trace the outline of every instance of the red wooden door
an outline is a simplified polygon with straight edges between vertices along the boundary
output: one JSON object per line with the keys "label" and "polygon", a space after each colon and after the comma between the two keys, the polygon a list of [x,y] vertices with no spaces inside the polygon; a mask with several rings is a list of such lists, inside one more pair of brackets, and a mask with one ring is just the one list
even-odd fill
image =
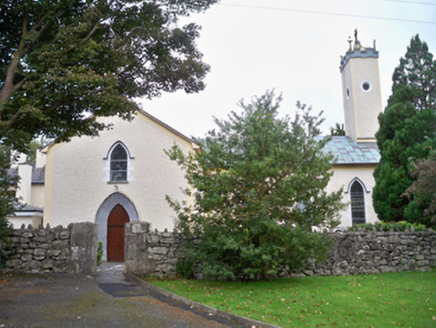
{"label": "red wooden door", "polygon": [[108,218],[107,237],[107,262],[124,262],[124,224],[129,221],[128,215],[124,208],[120,205],[116,205],[110,213]]}

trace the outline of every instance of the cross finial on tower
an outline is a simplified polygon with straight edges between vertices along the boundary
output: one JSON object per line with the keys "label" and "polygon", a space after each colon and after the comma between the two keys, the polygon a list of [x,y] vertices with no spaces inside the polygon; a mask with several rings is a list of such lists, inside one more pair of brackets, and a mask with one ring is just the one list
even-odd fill
{"label": "cross finial on tower", "polygon": [[351,36],[349,36],[347,41],[349,44],[349,51],[352,51],[352,40]]}

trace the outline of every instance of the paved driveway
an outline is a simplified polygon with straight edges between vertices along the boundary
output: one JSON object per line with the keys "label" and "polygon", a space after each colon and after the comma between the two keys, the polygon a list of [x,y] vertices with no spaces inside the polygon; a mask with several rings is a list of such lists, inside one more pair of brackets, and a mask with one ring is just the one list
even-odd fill
{"label": "paved driveway", "polygon": [[215,321],[187,310],[172,306],[148,295],[148,291],[140,285],[126,282],[122,273],[123,265],[102,267],[96,275],[89,276],[66,274],[22,275],[0,275],[0,327],[151,327],[157,327],[161,328],[170,327],[230,327],[225,323]]}

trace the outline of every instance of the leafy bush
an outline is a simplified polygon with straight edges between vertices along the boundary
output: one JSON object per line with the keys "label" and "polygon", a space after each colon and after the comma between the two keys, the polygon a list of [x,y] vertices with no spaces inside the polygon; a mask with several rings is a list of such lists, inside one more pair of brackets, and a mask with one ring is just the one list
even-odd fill
{"label": "leafy bush", "polygon": [[194,265],[192,261],[188,259],[179,259],[177,262],[176,267],[175,269],[177,278],[188,279],[194,279]]}
{"label": "leafy bush", "polygon": [[285,267],[296,270],[301,269],[309,258],[323,258],[333,242],[328,234],[312,233],[312,229],[335,228],[338,224],[338,213],[343,207],[341,190],[328,194],[325,190],[332,174],[331,167],[332,155],[322,151],[329,138],[320,137],[321,114],[313,116],[311,108],[298,104],[300,110],[293,121],[289,117],[277,118],[281,97],[276,99],[272,91],[248,104],[241,102],[242,114],[232,113],[227,121],[214,120],[220,130],[211,130],[205,140],[196,140],[201,147],[201,152],[186,154],[177,145],[167,152],[171,159],[177,162],[185,171],[189,187],[184,191],[189,196],[195,197],[195,204],[180,203],[167,197],[170,204],[178,214],[177,229],[186,236],[201,236],[198,244],[187,242],[184,246],[185,253],[192,262],[197,264],[204,277],[216,279],[237,279],[246,280],[275,278]]}
{"label": "leafy bush", "polygon": [[11,241],[10,237],[12,233],[13,230],[9,222],[6,218],[0,218],[0,267],[4,267],[5,263],[9,256],[11,249],[12,242]]}
{"label": "leafy bush", "polygon": [[370,231],[392,231],[390,230],[397,231],[404,231],[408,230],[423,231],[426,227],[422,224],[412,223],[405,221],[400,221],[398,222],[380,222],[372,223],[358,224],[348,228],[348,230],[353,231],[363,230]]}
{"label": "leafy bush", "polygon": [[103,246],[102,242],[98,241],[97,258],[97,266],[101,265],[102,261],[103,251]]}

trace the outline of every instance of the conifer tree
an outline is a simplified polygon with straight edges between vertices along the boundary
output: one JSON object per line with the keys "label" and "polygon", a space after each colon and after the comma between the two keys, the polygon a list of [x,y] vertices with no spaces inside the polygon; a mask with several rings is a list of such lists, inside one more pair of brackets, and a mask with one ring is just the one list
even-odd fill
{"label": "conifer tree", "polygon": [[426,43],[421,41],[419,36],[414,36],[404,58],[400,59],[400,65],[394,70],[392,92],[386,110],[379,117],[380,128],[376,135],[378,145],[381,155],[381,160],[374,173],[376,183],[373,194],[373,204],[380,220],[385,221],[403,221],[416,222],[430,224],[430,217],[424,214],[424,210],[427,206],[426,202],[415,203],[413,196],[409,198],[405,192],[412,184],[416,178],[411,173],[414,162],[427,156],[431,150],[435,149],[436,141],[435,133],[436,129],[436,65]]}
{"label": "conifer tree", "polygon": [[299,104],[301,113],[292,121],[287,117],[281,119],[277,117],[281,98],[275,99],[274,94],[270,92],[248,104],[240,103],[243,110],[241,114],[232,112],[227,121],[215,120],[219,131],[211,130],[203,141],[199,141],[202,151],[195,154],[184,154],[176,145],[169,153],[171,159],[175,160],[185,169],[188,182],[193,188],[185,191],[195,197],[195,204],[180,204],[170,200],[178,215],[177,229],[186,234],[202,235],[199,246],[187,245],[191,260],[199,264],[202,272],[211,278],[248,279],[267,278],[275,275],[284,267],[299,269],[308,257],[317,258],[323,256],[331,243],[327,234],[312,233],[313,227],[330,228],[337,226],[338,211],[344,206],[340,203],[341,191],[327,195],[325,188],[331,176],[331,166],[332,156],[321,151],[330,138],[319,138],[319,124],[323,121],[317,116],[312,116],[310,108]]}

